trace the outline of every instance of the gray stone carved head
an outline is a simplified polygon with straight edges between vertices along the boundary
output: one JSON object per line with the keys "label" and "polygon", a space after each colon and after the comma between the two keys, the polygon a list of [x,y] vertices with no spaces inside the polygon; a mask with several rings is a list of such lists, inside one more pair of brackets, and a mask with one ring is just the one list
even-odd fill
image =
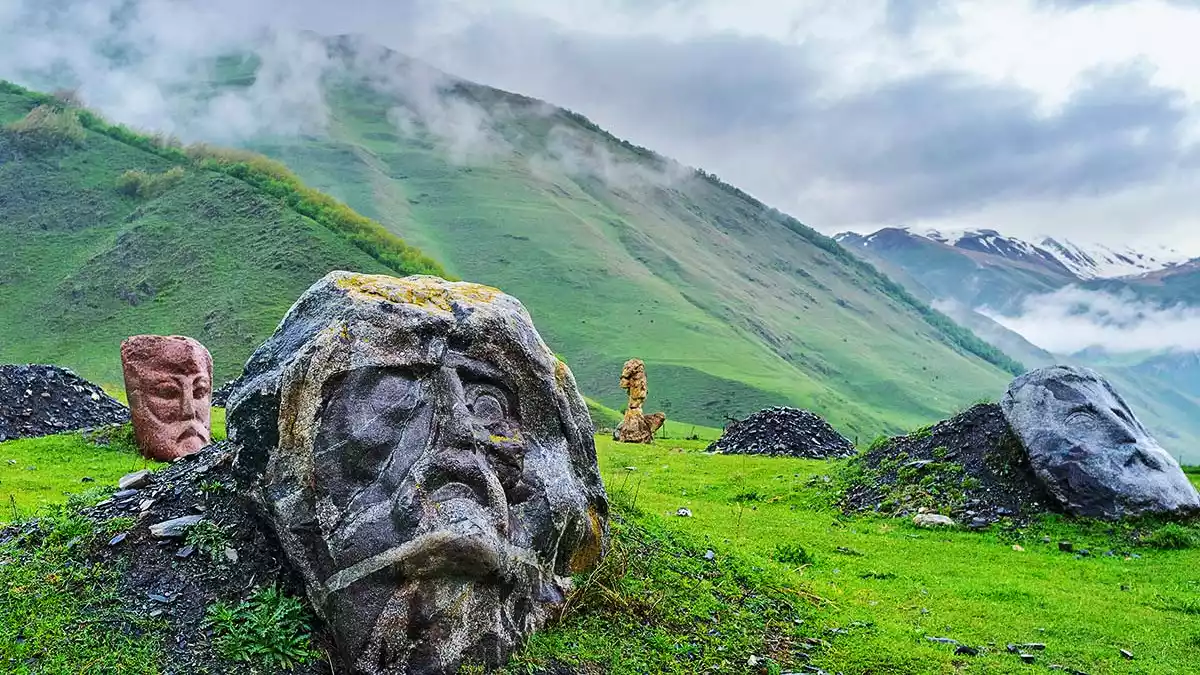
{"label": "gray stone carved head", "polygon": [[1015,379],[1000,402],[1006,418],[1028,452],[1033,469],[1049,491],[1072,514],[1091,517],[1112,518],[1149,513],[1169,513],[1200,509],[1200,498],[1175,459],[1158,444],[1107,380],[1091,369],[1065,366],[1054,366],[1032,371]]}
{"label": "gray stone carved head", "polygon": [[545,346],[521,303],[493,288],[423,276],[402,278],[332,272],[306,291],[250,361],[229,402],[230,439],[243,446],[241,462],[258,480],[263,503],[291,564],[303,575],[313,605],[331,627],[347,673],[454,673],[462,663],[498,665],[564,600],[571,575],[594,567],[606,547],[608,504],[597,467],[592,420],[570,370]]}

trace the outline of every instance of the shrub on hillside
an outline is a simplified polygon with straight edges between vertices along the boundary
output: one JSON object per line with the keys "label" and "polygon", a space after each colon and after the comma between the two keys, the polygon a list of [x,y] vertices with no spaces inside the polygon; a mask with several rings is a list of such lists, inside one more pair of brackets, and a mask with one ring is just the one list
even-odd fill
{"label": "shrub on hillside", "polygon": [[176,166],[160,174],[153,174],[140,170],[130,170],[123,173],[117,180],[117,189],[120,193],[140,199],[151,199],[167,192],[181,181],[185,175],[184,168]]}
{"label": "shrub on hillside", "polygon": [[21,146],[27,150],[37,152],[49,151],[60,147],[81,145],[86,137],[86,132],[75,110],[56,107],[44,103],[34,108],[23,118],[5,126],[5,130]]}

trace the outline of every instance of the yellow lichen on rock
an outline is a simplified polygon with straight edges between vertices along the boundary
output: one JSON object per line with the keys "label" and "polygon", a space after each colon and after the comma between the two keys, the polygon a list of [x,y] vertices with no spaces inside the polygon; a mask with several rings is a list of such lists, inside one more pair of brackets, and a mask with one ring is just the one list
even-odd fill
{"label": "yellow lichen on rock", "polygon": [[404,304],[450,312],[454,302],[472,305],[492,303],[502,292],[498,289],[484,285],[466,282],[449,282],[438,277],[419,275],[401,278],[385,275],[353,274],[337,279],[336,286],[355,296],[376,298],[399,304]]}

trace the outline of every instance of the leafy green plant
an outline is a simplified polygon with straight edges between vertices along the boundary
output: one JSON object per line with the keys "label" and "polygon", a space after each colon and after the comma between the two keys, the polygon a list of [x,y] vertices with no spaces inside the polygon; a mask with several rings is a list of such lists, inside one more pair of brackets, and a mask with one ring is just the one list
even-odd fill
{"label": "leafy green plant", "polygon": [[187,529],[185,543],[193,546],[198,550],[214,558],[222,554],[229,541],[229,536],[225,529],[211,520],[202,520]]}
{"label": "leafy green plant", "polygon": [[801,544],[795,543],[785,543],[776,545],[774,553],[774,559],[782,563],[792,565],[806,565],[813,564],[815,561],[811,553],[804,548]]}
{"label": "leafy green plant", "polygon": [[311,645],[311,625],[307,610],[299,600],[285,594],[274,586],[259,588],[248,600],[234,605],[221,601],[213,604],[207,610],[203,625],[213,631],[213,644],[222,657],[231,661],[248,663],[271,669],[290,669],[321,657],[319,651]]}
{"label": "leafy green plant", "polygon": [[130,530],[135,526],[136,522],[134,518],[126,516],[112,517],[104,523],[104,532],[108,535],[114,535],[120,532]]}

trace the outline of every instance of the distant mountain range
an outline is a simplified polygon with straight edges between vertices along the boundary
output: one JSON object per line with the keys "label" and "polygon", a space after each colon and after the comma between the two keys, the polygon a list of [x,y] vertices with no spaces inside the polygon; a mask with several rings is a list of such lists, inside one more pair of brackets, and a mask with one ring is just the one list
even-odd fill
{"label": "distant mountain range", "polygon": [[[1200,261],[1168,246],[1144,250],[1075,243],[1061,238],[1039,237],[1032,242],[985,228],[952,232],[895,227],[882,229],[870,234],[844,233],[834,236],[838,242],[991,343],[1031,367],[1056,362],[1070,362],[1095,367],[1109,376],[1161,440],[1178,454],[1200,460],[1200,353],[1164,342],[1160,347],[1113,345],[1111,327],[1130,328],[1155,313],[1177,316],[1200,311]],[[1104,334],[1104,342],[1058,353],[1034,343],[1052,331],[1079,331],[1081,314],[1096,323],[1097,335]],[[1044,311],[1053,306],[1060,314]],[[1097,309],[1095,302],[1111,305]]]}

